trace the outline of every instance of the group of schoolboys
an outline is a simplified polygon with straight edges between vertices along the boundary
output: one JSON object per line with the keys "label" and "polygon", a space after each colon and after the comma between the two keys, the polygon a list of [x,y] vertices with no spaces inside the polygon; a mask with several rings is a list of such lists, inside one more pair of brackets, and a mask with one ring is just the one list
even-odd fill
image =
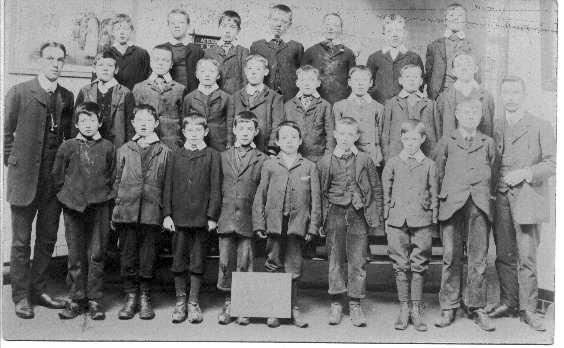
{"label": "group of schoolboys", "polygon": [[[403,331],[411,322],[418,331],[428,330],[424,318],[423,285],[431,256],[432,234],[438,223],[443,245],[443,268],[440,294],[441,316],[435,325],[442,328],[452,323],[459,306],[484,330],[494,330],[490,315],[504,315],[518,307],[502,284],[503,305],[486,309],[486,262],[494,196],[504,196],[523,182],[541,182],[553,173],[553,145],[544,141],[538,155],[545,161],[542,170],[534,171],[534,162],[517,166],[518,151],[512,147],[520,134],[514,123],[502,126],[512,132],[499,144],[493,121],[493,98],[476,80],[477,67],[464,34],[465,10],[459,4],[447,7],[445,37],[429,44],[425,68],[420,57],[405,47],[406,23],[400,15],[386,16],[383,30],[386,46],[369,57],[366,66],[356,65],[355,54],[340,42],[343,22],[336,12],[323,17],[325,40],[304,51],[302,44],[281,39],[292,23],[292,11],[285,5],[272,6],[268,19],[271,37],[254,42],[249,50],[236,43],[242,20],[235,11],[225,11],[219,19],[221,41],[205,51],[186,40],[189,17],[184,10],[172,10],[168,17],[172,41],[154,47],[151,54],[129,42],[133,27],[128,15],[117,15],[113,25],[114,45],[95,59],[96,80],[80,90],[74,115],[75,137],[60,145],[52,169],[58,199],[63,205],[67,244],[69,248],[68,279],[70,300],[59,315],[63,319],[72,319],[88,310],[93,320],[106,317],[101,303],[104,256],[110,225],[118,232],[121,250],[121,272],[126,299],[118,318],[152,319],[151,284],[157,244],[162,231],[172,231],[172,264],[176,301],[171,321],[198,323],[203,320],[199,296],[205,270],[206,240],[213,229],[219,234],[219,267],[217,287],[227,296],[217,321],[247,325],[250,318],[230,316],[232,272],[251,272],[254,267],[254,237],[266,239],[265,271],[292,273],[292,322],[299,327],[307,327],[298,303],[298,282],[303,272],[304,246],[314,238],[326,237],[329,267],[330,325],[340,324],[346,295],[353,325],[367,325],[360,301],[366,296],[369,229],[385,227],[401,308],[394,327]],[[509,114],[519,91],[524,95],[524,83],[519,78],[506,78],[501,86],[511,104],[506,109]],[[529,302],[521,307],[523,320],[538,330],[544,329]],[[34,316],[26,299],[16,302],[16,314],[23,318]],[[514,149],[513,159],[500,156],[501,148]],[[517,263],[508,250],[501,264]],[[268,327],[280,326],[279,318],[267,318]],[[468,263],[468,274],[463,281],[463,262]],[[499,179],[498,168],[505,168],[503,180]],[[548,125],[542,134],[551,135]],[[517,174],[513,169],[528,167]],[[530,288],[529,299],[536,297]]]}

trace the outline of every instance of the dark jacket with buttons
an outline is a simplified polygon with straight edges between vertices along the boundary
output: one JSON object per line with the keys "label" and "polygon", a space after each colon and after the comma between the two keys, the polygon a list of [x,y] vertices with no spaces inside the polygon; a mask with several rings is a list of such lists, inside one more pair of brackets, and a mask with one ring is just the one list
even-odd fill
{"label": "dark jacket with buttons", "polygon": [[167,168],[164,189],[163,216],[171,216],[176,226],[185,227],[207,227],[207,220],[218,221],[221,205],[221,161],[219,152],[210,147],[199,150],[191,151],[181,147],[174,152]]}
{"label": "dark jacket with buttons", "polygon": [[[325,154],[332,151],[331,145],[332,143],[334,123],[333,115],[331,111],[331,106],[328,102],[321,98],[314,98],[306,110],[298,98],[294,97],[284,105],[284,121],[293,121],[297,123],[301,131],[302,143],[300,147],[300,154],[312,161],[315,162]],[[279,126],[275,123],[274,130]]]}
{"label": "dark jacket with buttons", "polygon": [[430,159],[426,157],[421,161],[406,162],[397,155],[388,161],[385,166],[382,173],[382,181],[384,196],[384,216],[388,225],[400,228],[407,224],[408,227],[423,227],[431,225],[433,221],[437,221],[438,213],[438,185],[437,168],[434,162]]}
{"label": "dark jacket with buttons", "polygon": [[218,234],[236,233],[249,238],[253,237],[252,216],[252,210],[255,194],[260,181],[261,170],[264,162],[267,158],[265,154],[256,149],[249,150],[242,162],[240,167],[238,167],[236,157],[239,150],[235,147],[221,153],[221,166],[223,174],[221,214],[218,223]]}
{"label": "dark jacket with buttons", "polygon": [[331,104],[333,104],[337,101],[344,99],[350,94],[350,88],[348,85],[348,73],[350,69],[356,65],[356,57],[352,50],[341,44],[336,45],[329,47],[326,42],[321,42],[309,48],[305,52],[302,61],[302,65],[310,65],[318,69],[320,74],[321,85],[318,90],[320,96]]}
{"label": "dark jacket with buttons", "polygon": [[254,199],[253,208],[253,231],[265,231],[269,234],[281,234],[282,226],[285,196],[287,190],[289,194],[286,198],[287,209],[290,211],[287,229],[287,235],[294,234],[302,237],[308,234],[317,235],[321,219],[321,197],[318,171],[314,163],[299,155],[289,170],[280,157],[272,158],[265,161],[261,173],[261,180]]}
{"label": "dark jacket with buttons", "polygon": [[[368,154],[359,151],[355,159],[355,182],[361,193],[366,221],[370,227],[374,228],[382,225],[383,220],[382,215],[383,202],[382,195],[382,187],[376,166]],[[320,179],[322,202],[322,224],[324,224],[328,214],[331,204],[327,195],[331,182],[332,169],[331,166],[331,160],[332,152],[323,156],[317,163]]]}
{"label": "dark jacket with buttons", "polygon": [[467,146],[466,141],[458,129],[440,139],[435,151],[435,161],[437,165],[440,186],[439,203],[439,221],[445,221],[449,219],[466,204],[467,200],[471,198],[478,208],[484,212],[492,222],[493,214],[491,204],[495,185],[496,149],[493,139],[483,134],[478,131],[470,146]]}
{"label": "dark jacket with buttons", "polygon": [[233,135],[232,131],[234,115],[234,109],[233,98],[227,93],[219,89],[207,96],[197,89],[184,97],[182,110],[185,118],[190,112],[195,112],[204,116],[207,120],[209,131],[206,140],[207,145],[220,152],[224,151],[228,144],[233,144]]}
{"label": "dark jacket with buttons", "polygon": [[230,47],[229,51],[226,53],[223,48],[216,45],[205,50],[204,57],[216,59],[220,64],[220,79],[218,82],[220,88],[230,94],[232,94],[244,87],[246,83],[246,78],[244,72],[244,68],[249,51],[248,49],[239,45]]}
{"label": "dark jacket with buttons", "polygon": [[265,84],[277,92],[284,96],[284,101],[287,101],[294,97],[298,91],[296,84],[297,77],[296,72],[301,65],[304,52],[304,48],[302,44],[292,40],[287,42],[283,42],[279,45],[262,39],[253,43],[250,48],[250,54],[259,54],[263,56],[268,60],[269,66],[269,74],[265,79]]}

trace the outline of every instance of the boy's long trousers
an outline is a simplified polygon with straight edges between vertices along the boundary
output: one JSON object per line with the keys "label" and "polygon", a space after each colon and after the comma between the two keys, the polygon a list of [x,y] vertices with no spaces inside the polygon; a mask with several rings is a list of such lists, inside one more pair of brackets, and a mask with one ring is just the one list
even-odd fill
{"label": "boy's long trousers", "polygon": [[121,273],[124,283],[124,292],[136,292],[140,282],[146,282],[153,278],[153,272],[156,255],[156,245],[160,230],[160,226],[143,224],[127,223],[118,225],[121,251]]}

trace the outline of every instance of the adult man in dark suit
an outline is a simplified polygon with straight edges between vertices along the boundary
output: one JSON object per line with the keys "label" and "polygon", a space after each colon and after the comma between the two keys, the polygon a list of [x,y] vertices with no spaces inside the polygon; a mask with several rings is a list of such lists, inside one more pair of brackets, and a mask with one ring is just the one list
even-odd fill
{"label": "adult man in dark suit", "polygon": [[[70,138],[71,132],[74,97],[71,92],[59,85],[57,81],[61,73],[66,55],[66,49],[61,43],[47,42],[40,49],[41,73],[32,80],[18,84],[10,89],[5,99],[4,142],[4,164],[8,166],[7,189],[7,200],[10,204],[12,220],[11,270],[12,296],[17,317],[28,319],[33,318],[34,314],[30,300],[39,305],[51,308],[64,308],[64,303],[51,298],[46,292],[48,266],[56,243],[61,207],[55,195],[51,173],[57,149],[64,139]],[[32,222],[37,214],[36,235],[32,265],[30,267],[30,245]]]}
{"label": "adult man in dark suit", "polygon": [[548,122],[533,116],[522,108],[525,97],[525,82],[519,77],[505,77],[501,83],[501,95],[504,108],[504,117],[496,122],[494,135],[501,156],[495,205],[496,221],[494,227],[494,238],[496,246],[496,266],[500,282],[500,303],[489,310],[490,317],[515,316],[519,310],[521,320],[537,331],[544,331],[545,327],[535,313],[538,297],[537,270],[536,255],[539,242],[540,224],[548,215],[548,208],[543,203],[544,184],[547,179],[555,174],[555,159],[556,145],[553,128]]}

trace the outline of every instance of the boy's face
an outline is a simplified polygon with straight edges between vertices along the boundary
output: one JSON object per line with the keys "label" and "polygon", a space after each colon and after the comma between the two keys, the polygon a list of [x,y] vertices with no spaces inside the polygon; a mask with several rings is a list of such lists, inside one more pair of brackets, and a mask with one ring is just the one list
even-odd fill
{"label": "boy's face", "polygon": [[385,25],[384,30],[384,39],[388,45],[394,48],[401,46],[404,42],[406,35],[405,25],[400,22],[395,21],[389,23]]}
{"label": "boy's face", "polygon": [[239,120],[236,126],[233,127],[233,132],[235,136],[237,141],[243,146],[247,146],[252,143],[254,138],[259,132],[259,131],[255,126],[254,122],[250,121],[243,121]]}
{"label": "boy's face", "polygon": [[97,115],[91,115],[84,113],[80,113],[78,117],[76,125],[75,125],[81,135],[88,139],[92,138],[98,131],[101,126],[101,124],[98,119]]}
{"label": "boy's face", "polygon": [[409,155],[413,155],[419,150],[421,146],[424,142],[426,138],[425,135],[420,134],[417,130],[412,130],[402,134],[400,138],[401,142],[402,142],[403,148]]}
{"label": "boy's face", "polygon": [[446,27],[452,31],[456,32],[464,30],[466,23],[466,11],[459,7],[455,7],[455,8],[448,10],[445,15],[445,19]]}
{"label": "boy's face", "polygon": [[275,143],[280,147],[281,151],[289,155],[293,155],[297,153],[298,149],[302,142],[299,134],[297,130],[289,126],[283,126],[279,129],[278,138]]}
{"label": "boy's face", "polygon": [[296,82],[296,85],[304,95],[312,95],[320,85],[320,81],[318,77],[315,73],[311,72],[302,72],[299,76]]}
{"label": "boy's face", "polygon": [[171,13],[168,18],[168,24],[170,32],[173,38],[180,40],[184,39],[186,35],[188,28],[187,18],[183,14],[179,13]]}
{"label": "boy's face", "polygon": [[478,68],[474,62],[474,59],[470,56],[465,55],[461,55],[456,57],[453,63],[453,71],[456,77],[460,80],[464,82],[469,82],[474,80],[474,76]]}
{"label": "boy's face", "polygon": [[123,45],[127,43],[130,39],[130,38],[132,31],[131,26],[129,23],[125,22],[119,22],[114,25],[113,26],[112,30],[112,34],[114,38],[119,44]]}
{"label": "boy's face", "polygon": [[225,17],[223,17],[223,18],[220,25],[219,24],[219,29],[221,37],[222,40],[226,42],[231,42],[236,39],[239,33],[239,28],[237,24],[233,18]]}
{"label": "boy's face", "polygon": [[411,68],[403,71],[399,79],[400,84],[406,91],[411,92],[418,90],[422,83],[421,70],[417,68]]}
{"label": "boy's face", "polygon": [[215,84],[219,77],[219,72],[217,67],[213,63],[206,61],[201,63],[196,72],[196,76],[201,84],[205,86],[211,86]]}
{"label": "boy's face", "polygon": [[270,11],[268,19],[268,24],[273,35],[273,36],[278,38],[282,36],[286,33],[289,28],[291,24],[291,14],[275,9]]}
{"label": "boy's face", "polygon": [[325,17],[324,22],[323,20],[324,34],[325,39],[332,40],[339,38],[342,33],[342,23],[340,18],[336,16],[332,15]]}
{"label": "boy's face", "polygon": [[370,75],[367,71],[355,71],[351,76],[348,81],[348,83],[351,88],[352,93],[357,96],[361,97],[367,94],[368,90],[372,85],[373,82]]}
{"label": "boy's face", "polygon": [[114,78],[115,73],[117,73],[116,62],[113,58],[101,58],[96,61],[95,70],[97,78],[104,82],[108,82]]}
{"label": "boy's face", "polygon": [[63,68],[65,60],[65,55],[61,48],[55,47],[46,47],[43,51],[42,56],[39,61],[41,65],[41,71],[49,81],[54,81],[59,78]]}
{"label": "boy's face", "polygon": [[482,111],[480,107],[472,105],[468,105],[459,108],[456,110],[455,115],[458,122],[459,126],[470,132],[474,131],[478,126],[480,124],[482,115]]}
{"label": "boy's face", "polygon": [[142,137],[146,137],[150,135],[154,132],[158,125],[158,121],[154,118],[152,114],[146,110],[141,110],[136,113],[132,122],[136,134]]}
{"label": "boy's face", "polygon": [[202,125],[194,122],[188,122],[185,126],[182,132],[186,140],[186,143],[190,145],[195,145],[200,144],[208,133],[208,129]]}
{"label": "boy's face", "polygon": [[172,56],[171,52],[165,50],[159,49],[153,49],[152,54],[150,61],[151,69],[158,75],[163,75],[169,72],[169,71],[172,66]]}
{"label": "boy's face", "polygon": [[265,77],[268,75],[269,71],[267,67],[261,62],[255,59],[248,61],[244,70],[247,80],[251,85],[255,86],[263,83]]}
{"label": "boy's face", "polygon": [[355,143],[359,138],[360,135],[358,130],[358,126],[346,124],[336,123],[336,127],[335,129],[334,136],[336,140],[337,147],[341,148],[343,150],[348,151]]}
{"label": "boy's face", "polygon": [[525,94],[522,86],[520,82],[504,82],[501,87],[501,96],[504,108],[506,110],[510,112],[514,112],[521,109],[525,98]]}

